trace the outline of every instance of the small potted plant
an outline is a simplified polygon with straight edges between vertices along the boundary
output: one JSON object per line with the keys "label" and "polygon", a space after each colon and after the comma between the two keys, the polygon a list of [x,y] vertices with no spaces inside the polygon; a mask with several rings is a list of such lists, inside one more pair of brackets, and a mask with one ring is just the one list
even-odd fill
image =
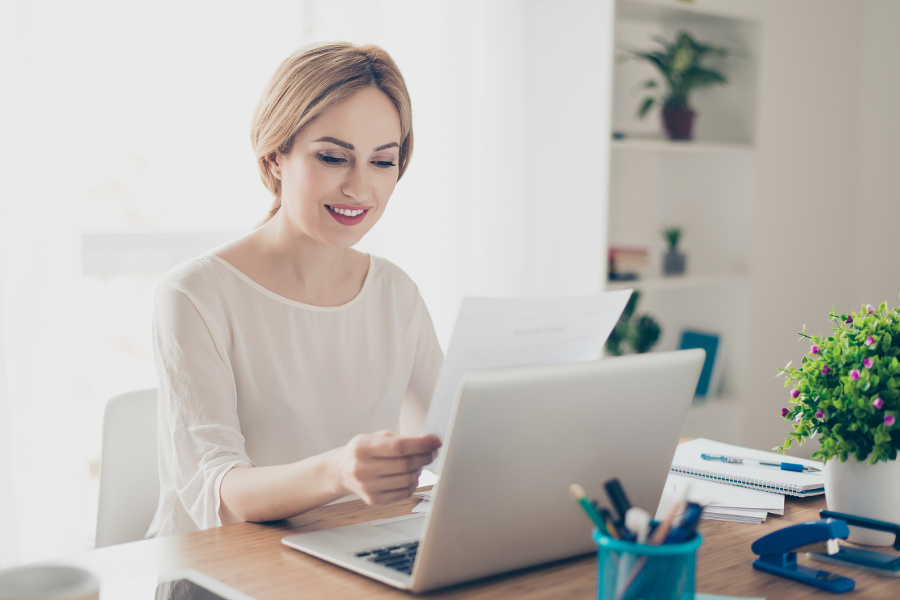
{"label": "small potted plant", "polygon": [[649,351],[658,341],[661,331],[660,327],[654,318],[646,314],[639,316],[635,314],[636,305],[640,297],[640,291],[634,291],[609,337],[606,343],[606,349],[608,354],[616,356],[631,353],[644,353]]}
{"label": "small potted plant", "polygon": [[681,275],[685,272],[686,259],[685,255],[679,251],[678,246],[681,237],[682,231],[680,227],[666,227],[661,232],[667,245],[667,250],[663,257],[663,272],[665,276]]}
{"label": "small potted plant", "polygon": [[646,61],[658,69],[665,82],[665,90],[660,93],[658,81],[652,78],[644,83],[644,90],[652,90],[651,95],[644,98],[639,107],[638,114],[642,119],[658,101],[662,105],[662,119],[668,138],[674,140],[692,140],[692,131],[695,113],[689,102],[690,93],[695,89],[713,85],[722,85],[728,83],[726,78],[720,71],[702,65],[707,57],[715,56],[724,57],[727,53],[726,49],[718,48],[696,42],[688,32],[680,32],[673,43],[662,37],[653,38],[663,48],[649,51],[629,51],[630,55],[637,59]]}
{"label": "small potted plant", "polygon": [[[870,305],[863,306],[859,312],[846,315],[831,311],[828,319],[835,324],[829,336],[808,335],[804,326],[799,336],[811,344],[797,368],[790,362],[777,373],[786,377],[785,387],[790,387],[790,406],[781,409],[782,417],[792,423],[793,429],[778,450],[782,451],[813,436],[818,437],[819,447],[811,456],[825,462],[825,493],[828,509],[900,524],[900,461],[896,461],[900,442],[900,325],[900,307],[891,309],[883,302],[877,309]],[[887,545],[893,542],[892,536],[867,530],[855,530],[850,539],[864,544]]]}

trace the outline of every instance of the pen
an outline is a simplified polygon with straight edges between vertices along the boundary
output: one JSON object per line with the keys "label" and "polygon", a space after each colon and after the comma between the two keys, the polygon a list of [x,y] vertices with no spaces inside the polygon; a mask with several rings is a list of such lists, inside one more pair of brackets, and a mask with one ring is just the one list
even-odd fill
{"label": "pen", "polygon": [[608,536],[614,539],[620,539],[620,533],[617,528],[616,524],[610,512],[607,508],[601,506],[594,500],[592,500],[592,504],[597,512],[601,517],[603,521],[606,525]]}
{"label": "pen", "polygon": [[798,463],[782,462],[768,462],[755,459],[748,459],[723,455],[712,455],[703,453],[700,457],[705,460],[715,460],[731,464],[742,464],[746,461],[754,462],[762,466],[778,467],[782,470],[810,473],[811,472],[820,472],[821,469],[802,465]]}
{"label": "pen", "polygon": [[612,504],[618,514],[620,522],[624,523],[626,513],[631,506],[631,504],[627,497],[619,480],[614,478],[607,481],[604,486]]}
{"label": "pen", "polygon": [[577,484],[572,484],[569,488],[570,493],[578,502],[599,531],[605,536],[610,537],[605,520],[597,511],[592,503],[587,497],[583,488]]}
{"label": "pen", "polygon": [[689,502],[685,509],[684,515],[680,524],[672,529],[665,538],[664,543],[668,544],[685,542],[693,538],[703,509],[701,505],[693,502]]}

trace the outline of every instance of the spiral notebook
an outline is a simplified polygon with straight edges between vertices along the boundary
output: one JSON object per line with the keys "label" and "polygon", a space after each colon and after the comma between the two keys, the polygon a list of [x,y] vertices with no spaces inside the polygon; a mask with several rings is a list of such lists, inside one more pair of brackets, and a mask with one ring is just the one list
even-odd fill
{"label": "spiral notebook", "polygon": [[754,463],[736,464],[704,460],[701,454],[722,455],[775,463],[789,462],[822,469],[822,463],[817,461],[792,457],[718,442],[704,438],[697,438],[677,445],[670,471],[675,473],[748,488],[797,496],[812,496],[824,493],[824,472],[811,473],[781,470],[777,467],[759,466]]}

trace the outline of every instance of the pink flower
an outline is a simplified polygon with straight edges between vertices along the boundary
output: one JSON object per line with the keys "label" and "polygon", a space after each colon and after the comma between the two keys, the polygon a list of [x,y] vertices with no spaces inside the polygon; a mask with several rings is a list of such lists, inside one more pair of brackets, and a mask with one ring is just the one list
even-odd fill
{"label": "pink flower", "polygon": [[866,308],[868,314],[872,314],[874,312],[874,308],[872,305],[868,304],[867,303]]}
{"label": "pink flower", "polygon": [[876,397],[872,402],[872,404],[875,408],[880,410],[881,409],[883,405],[883,401],[880,397]]}
{"label": "pink flower", "polygon": [[813,354],[818,354],[820,350],[819,346],[818,346],[814,344],[814,345],[811,346],[810,352]]}
{"label": "pink flower", "polygon": [[821,371],[822,375],[828,375],[830,372],[831,374],[831,369],[826,364],[822,369]]}
{"label": "pink flower", "polygon": [[884,419],[884,424],[889,427],[893,425],[896,421],[895,417],[891,415],[886,415]]}
{"label": "pink flower", "polygon": [[866,347],[867,346],[870,346],[874,344],[874,340],[872,336],[868,336],[865,342]]}
{"label": "pink flower", "polygon": [[786,408],[782,408],[781,414],[783,418],[786,418],[788,416],[789,412],[790,411]]}
{"label": "pink flower", "polygon": [[824,411],[820,410],[818,410],[815,414],[816,418],[818,419],[822,419],[826,416],[825,415]]}
{"label": "pink flower", "polygon": [[844,322],[846,324],[852,324],[853,321],[852,317],[848,317]]}
{"label": "pink flower", "polygon": [[866,358],[863,360],[863,364],[865,368],[870,368],[873,366],[874,362],[871,358]]}
{"label": "pink flower", "polygon": [[855,369],[850,371],[850,375],[851,379],[856,380],[860,379],[860,371]]}
{"label": "pink flower", "polygon": [[799,397],[800,393],[799,389],[792,389],[790,393],[791,398],[795,399]]}

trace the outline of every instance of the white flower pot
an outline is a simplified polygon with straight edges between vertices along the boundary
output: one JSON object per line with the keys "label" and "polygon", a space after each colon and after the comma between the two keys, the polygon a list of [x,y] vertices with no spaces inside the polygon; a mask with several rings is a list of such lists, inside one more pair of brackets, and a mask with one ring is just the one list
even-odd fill
{"label": "white flower pot", "polygon": [[[825,494],[828,510],[850,514],[893,523],[900,523],[900,460],[887,462],[881,461],[873,465],[857,461],[850,456],[847,461],[842,463],[836,458],[830,459],[825,465]],[[851,526],[849,541],[860,544],[878,546],[887,546],[893,543],[895,535]]]}

